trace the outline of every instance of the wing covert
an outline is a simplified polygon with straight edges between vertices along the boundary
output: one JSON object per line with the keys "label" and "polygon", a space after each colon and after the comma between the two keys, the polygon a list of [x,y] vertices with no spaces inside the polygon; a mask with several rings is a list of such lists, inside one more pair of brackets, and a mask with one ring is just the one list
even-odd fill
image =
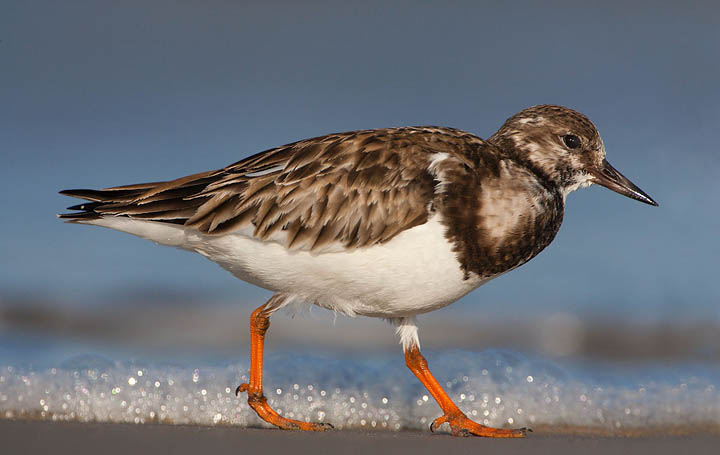
{"label": "wing covert", "polygon": [[185,177],[173,181],[117,187],[99,191],[69,190],[63,194],[93,200],[86,213],[61,215],[69,220],[82,222],[93,216],[119,216],[182,224],[210,236],[235,232],[265,241],[278,242],[292,249],[317,252],[345,248],[357,248],[385,242],[401,232],[427,222],[438,183],[428,168],[433,154],[444,153],[457,157],[459,162],[467,160],[467,155],[483,141],[471,134],[448,128],[425,127],[359,131],[330,135],[298,142],[259,153],[221,169]]}

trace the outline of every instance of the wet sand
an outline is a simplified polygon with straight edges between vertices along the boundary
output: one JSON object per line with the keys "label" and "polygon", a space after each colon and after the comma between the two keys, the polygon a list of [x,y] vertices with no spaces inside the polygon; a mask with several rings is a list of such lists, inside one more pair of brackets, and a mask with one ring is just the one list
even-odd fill
{"label": "wet sand", "polygon": [[344,454],[387,453],[399,454],[450,453],[531,454],[575,455],[614,454],[657,455],[682,453],[693,454],[713,454],[720,448],[720,435],[715,434],[618,436],[580,434],[570,431],[537,430],[524,439],[504,440],[477,438],[458,438],[443,434],[432,434],[428,432],[334,431],[323,433],[290,432],[268,429],[249,429],[226,426],[208,427],[199,426],[149,425],[25,421],[0,420],[0,452],[8,454],[118,454],[125,455],[135,453],[184,455],[210,453],[214,455],[255,453],[278,454],[306,454],[340,453]]}

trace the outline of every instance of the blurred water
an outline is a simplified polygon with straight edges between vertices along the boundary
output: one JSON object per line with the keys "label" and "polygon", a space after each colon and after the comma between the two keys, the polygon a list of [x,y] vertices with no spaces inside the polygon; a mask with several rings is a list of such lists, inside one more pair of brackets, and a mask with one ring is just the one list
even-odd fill
{"label": "blurred water", "polygon": [[[639,428],[668,425],[720,424],[720,367],[691,364],[638,364],[628,365],[555,361],[535,355],[525,355],[510,351],[489,350],[481,351],[426,351],[432,370],[461,409],[478,422],[493,426],[573,425],[613,429]],[[234,388],[247,378],[247,360],[231,364],[227,360],[185,357],[182,361],[153,358],[131,360],[122,351],[80,354],[82,346],[60,345],[52,352],[33,348],[29,342],[12,346],[5,342],[0,353],[0,416],[6,418],[27,417],[52,420],[220,425],[266,426],[247,405],[243,396],[235,397]],[[265,392],[271,405],[285,416],[301,420],[330,422],[338,428],[426,429],[431,420],[441,414],[438,406],[405,366],[399,351],[394,355],[377,353],[366,356],[271,354],[266,356]],[[48,340],[39,340],[35,346],[44,346]]]}

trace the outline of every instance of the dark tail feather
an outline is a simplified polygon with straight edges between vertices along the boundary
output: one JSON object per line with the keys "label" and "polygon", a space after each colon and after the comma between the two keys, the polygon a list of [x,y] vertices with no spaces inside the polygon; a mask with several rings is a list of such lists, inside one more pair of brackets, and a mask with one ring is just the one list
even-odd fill
{"label": "dark tail feather", "polygon": [[129,201],[134,199],[144,192],[141,190],[103,190],[81,189],[72,189],[68,190],[59,191],[59,194],[95,202],[114,201]]}
{"label": "dark tail feather", "polygon": [[99,219],[102,215],[95,210],[108,202],[131,201],[140,195],[143,191],[139,189],[98,190],[86,189],[72,189],[60,191],[59,194],[91,201],[66,208],[72,210],[79,212],[59,214],[58,218],[71,222],[76,221],[83,221]]}
{"label": "dark tail feather", "polygon": [[169,182],[132,185],[101,190],[83,189],[62,190],[60,194],[87,200],[88,202],[72,206],[67,208],[78,212],[59,214],[58,218],[71,222],[82,222],[99,219],[105,216],[119,216],[172,223],[182,224],[195,213],[196,209],[206,201],[206,197],[195,197],[207,184],[206,178],[201,180],[184,182],[177,180],[178,185],[173,185]]}

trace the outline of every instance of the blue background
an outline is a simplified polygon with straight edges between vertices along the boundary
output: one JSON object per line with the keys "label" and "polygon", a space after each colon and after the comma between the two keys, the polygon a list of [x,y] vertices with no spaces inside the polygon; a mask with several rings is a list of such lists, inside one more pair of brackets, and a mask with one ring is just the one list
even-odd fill
{"label": "blue background", "polygon": [[0,27],[0,294],[4,299],[41,298],[64,303],[94,303],[122,296],[158,294],[258,303],[268,294],[236,279],[201,257],[100,228],[61,224],[54,215],[75,202],[56,193],[63,188],[94,188],[167,179],[224,166],[255,152],[303,138],[352,129],[431,124],[454,126],[488,138],[511,114],[537,103],[563,104],[586,113],[600,130],[611,163],[659,202],[659,209],[644,205],[598,187],[576,192],[568,198],[565,222],[553,244],[529,264],[486,285],[446,311],[461,318],[486,312],[567,312],[642,319],[719,318],[720,283],[718,279],[720,167],[717,136],[720,119],[720,8],[712,2],[356,2],[134,2],[73,1],[69,2],[1,2]]}

